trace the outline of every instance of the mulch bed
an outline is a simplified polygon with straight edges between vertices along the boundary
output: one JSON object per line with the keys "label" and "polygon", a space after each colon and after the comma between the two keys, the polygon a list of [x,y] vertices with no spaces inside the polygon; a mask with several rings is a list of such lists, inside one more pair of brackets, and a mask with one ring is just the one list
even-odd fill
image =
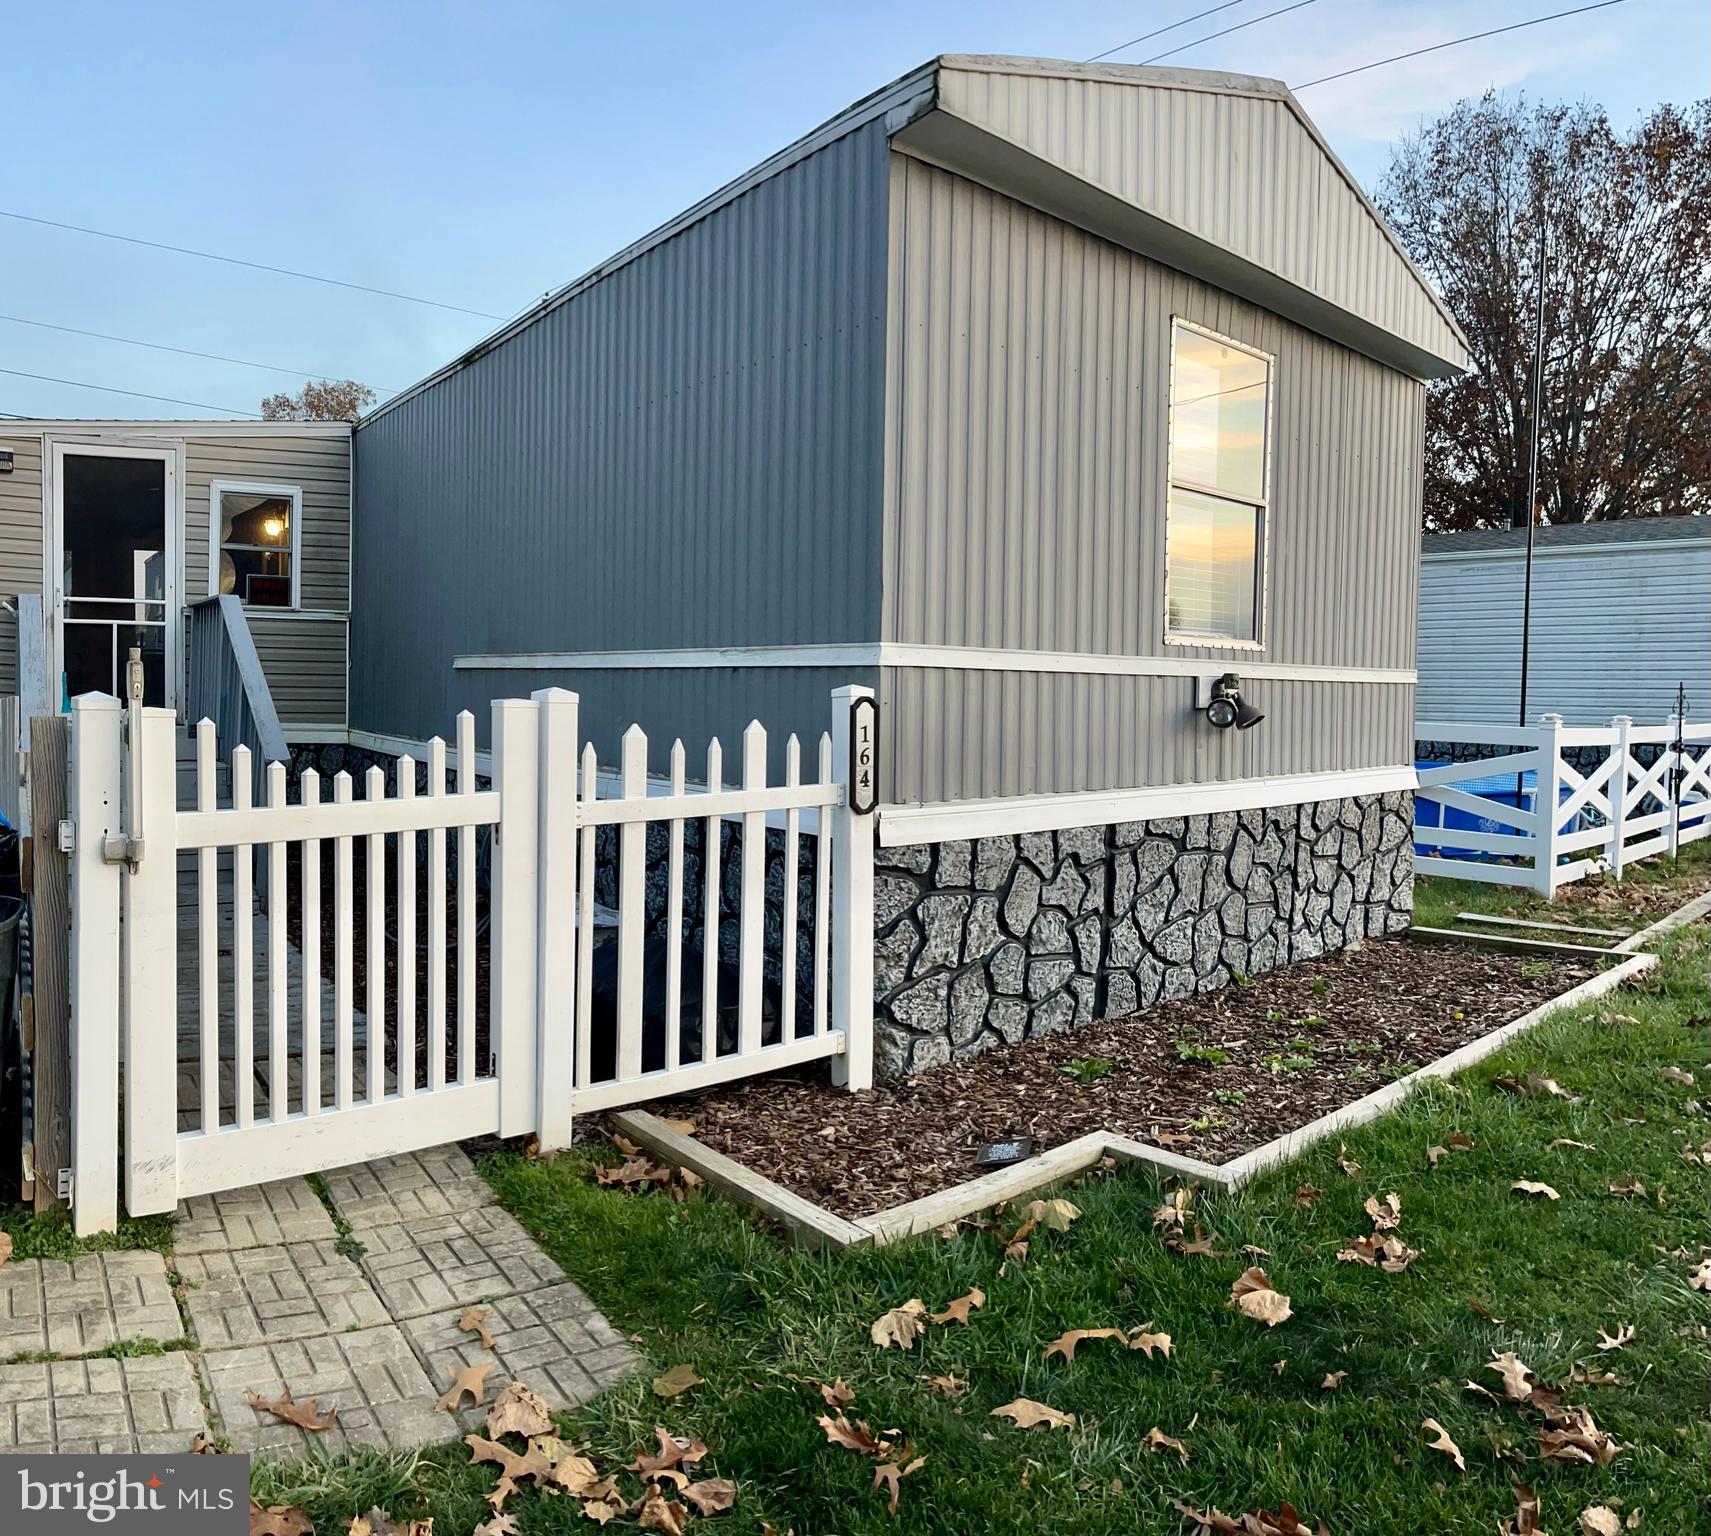
{"label": "mulch bed", "polygon": [[1042,1150],[1098,1129],[1154,1143],[1219,1165],[1484,1035],[1596,974],[1597,964],[1566,957],[1539,958],[1456,944],[1424,945],[1398,937],[1125,1018],[1004,1047],[855,1095],[832,1088],[824,1070],[768,1077],[646,1107],[691,1121],[699,1140],[841,1216],[860,1217],[976,1177],[975,1152],[984,1141],[1031,1134]]}

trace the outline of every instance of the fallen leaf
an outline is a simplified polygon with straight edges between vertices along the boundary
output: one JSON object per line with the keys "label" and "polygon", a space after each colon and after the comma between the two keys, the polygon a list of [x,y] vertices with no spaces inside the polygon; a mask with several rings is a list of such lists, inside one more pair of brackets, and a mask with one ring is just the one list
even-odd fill
{"label": "fallen leaf", "polygon": [[937,1325],[955,1321],[967,1326],[970,1310],[980,1308],[986,1299],[984,1293],[976,1286],[970,1290],[967,1294],[948,1303],[942,1311],[931,1315],[930,1320]]}
{"label": "fallen leaf", "polygon": [[1616,1373],[1609,1371],[1593,1372],[1576,1365],[1571,1370],[1568,1380],[1568,1384],[1600,1386],[1616,1386],[1622,1383]]}
{"label": "fallen leaf", "polygon": [[353,1516],[346,1536],[432,1536],[432,1518],[414,1519],[401,1523],[394,1520],[390,1513],[375,1506],[363,1516]]}
{"label": "fallen leaf", "polygon": [[1550,1151],[1566,1147],[1591,1151],[1596,1149],[1595,1144],[1568,1138],[1557,1138],[1547,1144],[1545,1150]]}
{"label": "fallen leaf", "polygon": [[652,1390],[656,1396],[667,1399],[674,1398],[702,1384],[703,1380],[692,1365],[685,1363],[675,1365],[652,1381]]}
{"label": "fallen leaf", "polygon": [[677,1118],[663,1118],[661,1123],[669,1129],[683,1135],[692,1135],[695,1129],[695,1122],[689,1119]]}
{"label": "fallen leaf", "polygon": [[1067,1362],[1073,1362],[1077,1346],[1083,1342],[1095,1339],[1121,1339],[1125,1337],[1121,1329],[1113,1327],[1087,1329],[1075,1329],[1067,1331],[1045,1348],[1044,1357],[1048,1359],[1060,1353]]}
{"label": "fallen leaf", "polygon": [[685,1526],[686,1513],[682,1506],[661,1495],[658,1490],[651,1490],[645,1497],[640,1508],[638,1523],[640,1528],[660,1531],[669,1536],[682,1536]]}
{"label": "fallen leaf", "polygon": [[1054,1429],[1072,1427],[1075,1422],[1075,1415],[1061,1412],[1047,1405],[1025,1398],[1018,1397],[1011,1402],[992,1410],[989,1416],[1010,1418],[1017,1427],[1024,1429],[1042,1427]]}
{"label": "fallen leaf", "polygon": [[489,1433],[495,1439],[506,1433],[516,1433],[528,1437],[549,1433],[554,1427],[544,1399],[520,1382],[512,1381],[489,1408],[486,1421]]}
{"label": "fallen leaf", "polygon": [[1666,1065],[1661,1069],[1660,1074],[1665,1080],[1686,1086],[1694,1086],[1695,1078],[1692,1073],[1671,1065]]}
{"label": "fallen leaf", "polygon": [[519,1529],[514,1517],[508,1514],[496,1513],[493,1517],[474,1528],[471,1536],[515,1536]]}
{"label": "fallen leaf", "polygon": [[1506,1396],[1513,1401],[1526,1401],[1532,1394],[1533,1389],[1530,1380],[1533,1374],[1530,1368],[1511,1351],[1494,1355],[1484,1368],[1501,1376]]}
{"label": "fallen leaf", "polygon": [[1578,1519],[1579,1527],[1584,1536],[1620,1536],[1622,1525],[1616,1513],[1605,1505],[1594,1505],[1583,1510]]}
{"label": "fallen leaf", "polygon": [[591,1500],[583,1504],[582,1512],[584,1517],[602,1526],[610,1521],[620,1511],[621,1507],[605,1500]]}
{"label": "fallen leaf", "polygon": [[815,1383],[824,1402],[830,1407],[842,1407],[854,1401],[855,1395],[854,1391],[839,1376],[832,1384]]}
{"label": "fallen leaf", "polygon": [[1711,1258],[1703,1259],[1689,1277],[1688,1283],[1691,1289],[1703,1292],[1711,1292]]}
{"label": "fallen leaf", "polygon": [[1239,1251],[1244,1255],[1263,1259],[1272,1257],[1270,1251],[1255,1244],[1243,1244]]}
{"label": "fallen leaf", "polygon": [[1451,1131],[1446,1140],[1446,1145],[1453,1151],[1470,1151],[1474,1149],[1474,1144],[1469,1134],[1461,1130]]}
{"label": "fallen leaf", "polygon": [[492,1349],[495,1343],[494,1337],[486,1325],[486,1319],[493,1314],[490,1307],[471,1306],[464,1311],[457,1321],[457,1327],[461,1330],[474,1333],[478,1335],[484,1347]]}
{"label": "fallen leaf", "polygon": [[1500,1527],[1500,1536],[1547,1536],[1540,1525],[1540,1504],[1531,1487],[1512,1480],[1512,1486],[1517,1502],[1517,1509],[1514,1515]]}
{"label": "fallen leaf", "polygon": [[1323,1191],[1305,1182],[1298,1185],[1294,1198],[1295,1203],[1298,1207],[1305,1208],[1309,1207],[1322,1197]]}
{"label": "fallen leaf", "polygon": [[[1290,1504],[1284,1503],[1276,1510],[1252,1509],[1239,1518],[1234,1518],[1213,1507],[1201,1512],[1180,1501],[1172,1500],[1172,1507],[1204,1528],[1219,1533],[1238,1533],[1242,1536],[1314,1536],[1314,1529],[1305,1523]],[[1317,1529],[1322,1534],[1326,1528],[1321,1524]]]}
{"label": "fallen leaf", "polygon": [[1436,1437],[1428,1443],[1430,1448],[1441,1451],[1451,1459],[1460,1471],[1466,1472],[1466,1464],[1461,1450],[1435,1418],[1426,1418],[1419,1427]]}
{"label": "fallen leaf", "polygon": [[969,1388],[969,1383],[966,1379],[958,1378],[953,1375],[936,1375],[925,1378],[930,1389],[940,1395],[953,1398],[965,1395]]}
{"label": "fallen leaf", "polygon": [[[597,1468],[591,1460],[578,1454],[569,1454],[551,1462],[550,1482],[567,1492],[579,1496],[589,1495],[599,1480]],[[552,1460],[543,1447],[534,1444],[530,1449],[538,1449],[548,1460]]]}
{"label": "fallen leaf", "polygon": [[1380,1236],[1376,1233],[1354,1239],[1334,1256],[1341,1262],[1359,1262],[1392,1274],[1403,1272],[1422,1252],[1410,1247],[1397,1235]]}
{"label": "fallen leaf", "polygon": [[1609,1193],[1617,1198],[1645,1197],[1647,1193],[1645,1185],[1637,1178],[1629,1175],[1623,1179],[1608,1184]]}
{"label": "fallen leaf", "polygon": [[1369,1197],[1364,1203],[1364,1208],[1371,1221],[1375,1231],[1386,1231],[1395,1229],[1400,1223],[1401,1202],[1400,1197],[1393,1192],[1386,1195],[1382,1204],[1375,1196]]}
{"label": "fallen leaf", "polygon": [[708,1516],[728,1510],[733,1507],[737,1493],[736,1484],[731,1479],[719,1478],[692,1482],[682,1490],[682,1495],[701,1515]]}
{"label": "fallen leaf", "polygon": [[203,1455],[218,1454],[223,1454],[220,1449],[209,1437],[205,1432],[198,1431],[193,1438],[189,1449],[191,1454]]}
{"label": "fallen leaf", "polygon": [[454,1413],[458,1407],[464,1394],[468,1393],[476,1405],[480,1405],[484,1395],[484,1378],[493,1368],[493,1361],[467,1367],[459,1372],[449,1365],[445,1368],[454,1378],[452,1383],[436,1402],[435,1407],[438,1412]]}
{"label": "fallen leaf", "polygon": [[323,1432],[333,1427],[337,1412],[336,1408],[330,1408],[324,1419],[318,1419],[315,1398],[299,1404],[293,1401],[289,1392],[282,1393],[275,1401],[269,1401],[259,1394],[247,1391],[246,1399],[251,1407],[258,1411],[270,1413],[279,1419],[311,1432]]}
{"label": "fallen leaf", "polygon": [[1235,1281],[1230,1294],[1230,1304],[1236,1306],[1248,1316],[1274,1328],[1292,1315],[1289,1297],[1276,1291],[1263,1271],[1256,1266],[1247,1270]]}
{"label": "fallen leaf", "polygon": [[1321,1384],[1321,1390],[1331,1391],[1338,1389],[1349,1373],[1345,1369],[1330,1373],[1326,1374]]}
{"label": "fallen leaf", "polygon": [[1597,1426],[1590,1411],[1580,1404],[1548,1413],[1546,1426],[1537,1432],[1540,1456],[1545,1460],[1568,1465],[1608,1465],[1621,1449],[1612,1436]]}
{"label": "fallen leaf", "polygon": [[874,1435],[865,1421],[852,1422],[840,1412],[836,1417],[823,1415],[816,1420],[823,1430],[829,1443],[864,1454],[881,1455],[887,1449],[888,1443]]}
{"label": "fallen leaf", "polygon": [[308,1515],[299,1508],[281,1505],[264,1507],[252,1499],[250,1503],[250,1536],[314,1536],[314,1524]]}
{"label": "fallen leaf", "polygon": [[1346,1144],[1340,1144],[1337,1159],[1337,1165],[1348,1177],[1358,1179],[1364,1174],[1361,1165],[1348,1157],[1347,1153]]}
{"label": "fallen leaf", "polygon": [[626,1469],[650,1477],[661,1471],[695,1464],[708,1454],[708,1447],[696,1438],[674,1436],[662,1426],[656,1425],[654,1432],[660,1449],[652,1453],[638,1452],[636,1458]]}
{"label": "fallen leaf", "polygon": [[1023,1208],[1024,1225],[1031,1222],[1057,1232],[1065,1232],[1082,1213],[1079,1208],[1066,1199],[1058,1198],[1049,1200],[1034,1200]]}
{"label": "fallen leaf", "polygon": [[10,1258],[14,1249],[14,1242],[10,1234],[0,1229],[0,1264],[6,1263]]}
{"label": "fallen leaf", "polygon": [[1438,1162],[1449,1155],[1449,1149],[1443,1145],[1431,1145],[1426,1150],[1426,1156],[1429,1167],[1435,1168]]}
{"label": "fallen leaf", "polygon": [[1517,1096],[1547,1096],[1560,1098],[1571,1103],[1580,1103],[1579,1097],[1562,1088],[1554,1079],[1529,1073],[1525,1078],[1518,1080],[1512,1077],[1500,1076],[1493,1079],[1493,1086],[1506,1093]]}
{"label": "fallen leaf", "polygon": [[1193,1240],[1186,1240],[1178,1234],[1165,1237],[1163,1241],[1167,1248],[1183,1255],[1221,1257],[1226,1255],[1215,1249],[1216,1233],[1209,1234],[1196,1222]]}
{"label": "fallen leaf", "polygon": [[887,1311],[870,1326],[870,1336],[874,1344],[883,1349],[895,1346],[908,1350],[922,1331],[921,1318],[925,1311],[925,1304],[917,1298],[912,1298],[899,1307]]}
{"label": "fallen leaf", "polygon": [[1127,1347],[1131,1350],[1138,1350],[1144,1352],[1150,1361],[1155,1350],[1168,1358],[1172,1352],[1172,1338],[1168,1333],[1158,1332],[1143,1332],[1137,1331],[1128,1338]]}
{"label": "fallen leaf", "polygon": [[890,1490],[886,1510],[892,1517],[897,1514],[901,1480],[915,1471],[924,1463],[925,1457],[917,1457],[905,1464],[894,1462],[883,1463],[875,1467],[873,1486],[878,1489],[882,1484]]}
{"label": "fallen leaf", "polygon": [[1511,1186],[1512,1191],[1532,1196],[1540,1196],[1556,1202],[1560,1197],[1557,1191],[1548,1184],[1527,1180],[1517,1180]]}
{"label": "fallen leaf", "polygon": [[489,1495],[489,1501],[497,1510],[504,1501],[504,1495],[514,1490],[517,1483],[529,1477],[539,1481],[550,1477],[553,1471],[551,1463],[537,1451],[532,1450],[519,1454],[497,1442],[470,1432],[462,1438],[471,1453],[471,1464],[491,1463],[500,1467],[500,1486],[495,1491],[499,1498]]}
{"label": "fallen leaf", "polygon": [[1154,1453],[1167,1450],[1177,1453],[1182,1464],[1186,1464],[1189,1458],[1188,1450],[1182,1441],[1165,1434],[1155,1425],[1146,1433],[1143,1443]]}
{"label": "fallen leaf", "polygon": [[1622,1349],[1636,1337],[1636,1331],[1632,1325],[1621,1324],[1615,1335],[1610,1335],[1600,1328],[1598,1332],[1598,1348],[1601,1353]]}

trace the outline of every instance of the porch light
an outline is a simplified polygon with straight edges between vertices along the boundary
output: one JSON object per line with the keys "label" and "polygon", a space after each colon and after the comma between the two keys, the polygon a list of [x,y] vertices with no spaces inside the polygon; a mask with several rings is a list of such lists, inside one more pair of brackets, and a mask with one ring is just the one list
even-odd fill
{"label": "porch light", "polygon": [[286,526],[284,520],[277,516],[267,516],[262,523],[262,531],[269,540],[279,541],[284,535]]}
{"label": "porch light", "polygon": [[1224,730],[1233,727],[1244,731],[1259,723],[1265,715],[1241,698],[1239,677],[1233,673],[1225,673],[1213,686],[1211,699],[1205,710],[1208,721],[1217,729]]}

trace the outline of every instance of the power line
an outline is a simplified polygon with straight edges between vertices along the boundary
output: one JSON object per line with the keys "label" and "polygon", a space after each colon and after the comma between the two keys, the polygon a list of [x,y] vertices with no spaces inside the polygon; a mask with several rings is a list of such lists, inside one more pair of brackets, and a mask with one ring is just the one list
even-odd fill
{"label": "power line", "polygon": [[1595,3],[1464,36],[1338,72],[1290,87],[1292,91],[1298,91],[1397,62],[1417,57],[1470,42],[1527,28],[1558,19],[1569,17],[1624,3],[1626,0],[1599,0]]}
{"label": "power line", "polygon": [[122,242],[348,289],[493,320],[502,320],[506,317],[461,306],[335,278],[145,239],[0,209],[0,217]]}
{"label": "power line", "polygon": [[1235,5],[1245,3],[1245,0],[1225,0],[1224,4],[1218,5],[1132,39],[1083,61],[1087,63],[1097,62],[1145,41],[1203,18],[1231,8]]}
{"label": "power line", "polygon": [[1313,3],[1315,0],[1297,0],[1294,4],[1289,5],[1179,46],[1141,62],[1145,64],[1151,64],[1212,41]]}
{"label": "power line", "polygon": [[[106,392],[147,400],[259,419],[263,419],[259,413],[230,407],[161,396],[91,383],[35,374],[7,368],[0,368],[0,374],[37,381]],[[30,419],[25,416],[14,419]]]}
{"label": "power line", "polygon": [[307,378],[331,378],[344,376],[328,370],[302,369],[269,364],[129,338],[0,313],[0,321],[172,353],[178,355],[238,365],[258,370]]}

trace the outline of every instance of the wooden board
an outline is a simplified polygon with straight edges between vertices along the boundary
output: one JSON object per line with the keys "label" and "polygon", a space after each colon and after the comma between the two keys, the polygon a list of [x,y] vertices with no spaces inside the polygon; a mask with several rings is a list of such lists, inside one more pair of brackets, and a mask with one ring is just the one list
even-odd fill
{"label": "wooden board", "polygon": [[69,859],[58,847],[57,827],[66,814],[70,722],[67,716],[47,715],[32,720],[30,731],[31,770],[28,775],[32,827],[40,830],[31,837],[31,889],[33,958],[33,997],[27,1004],[33,1032],[35,1210],[43,1211],[57,1204],[58,1171],[71,1163],[70,991]]}

